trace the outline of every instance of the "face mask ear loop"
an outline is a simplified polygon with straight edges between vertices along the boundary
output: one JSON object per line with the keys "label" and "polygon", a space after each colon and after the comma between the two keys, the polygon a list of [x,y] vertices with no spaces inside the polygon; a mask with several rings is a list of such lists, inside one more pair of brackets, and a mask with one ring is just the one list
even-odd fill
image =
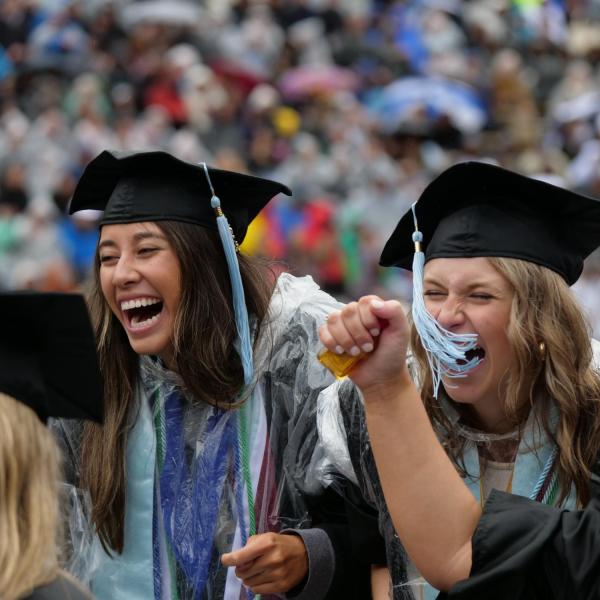
{"label": "face mask ear loop", "polygon": [[416,213],[416,201],[411,207],[415,228],[412,237],[415,248],[412,267],[413,275],[413,289],[412,316],[414,324],[426,353],[433,380],[433,395],[437,399],[440,384],[442,377],[456,378],[465,377],[467,372],[480,364],[481,359],[476,357],[466,360],[466,353],[477,346],[477,334],[456,334],[445,329],[430,315],[425,306],[423,283],[425,256],[422,250],[423,233],[419,231]]}

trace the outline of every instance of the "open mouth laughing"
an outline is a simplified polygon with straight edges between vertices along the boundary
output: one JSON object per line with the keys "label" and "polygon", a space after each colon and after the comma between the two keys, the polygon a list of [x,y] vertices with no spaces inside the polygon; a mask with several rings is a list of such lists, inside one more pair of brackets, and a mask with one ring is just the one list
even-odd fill
{"label": "open mouth laughing", "polygon": [[481,362],[485,357],[486,353],[484,349],[480,346],[476,346],[476,347],[466,351],[464,359],[459,359],[455,362],[460,365],[464,365],[474,360]]}
{"label": "open mouth laughing", "polygon": [[153,325],[157,322],[163,309],[163,302],[160,298],[152,297],[138,297],[138,298],[126,300],[120,303],[120,307],[125,319],[128,328],[132,330],[139,330],[147,328]]}
{"label": "open mouth laughing", "polygon": [[467,362],[472,361],[470,360],[475,359],[484,360],[486,352],[481,346],[477,346],[469,350],[465,354],[465,358]]}

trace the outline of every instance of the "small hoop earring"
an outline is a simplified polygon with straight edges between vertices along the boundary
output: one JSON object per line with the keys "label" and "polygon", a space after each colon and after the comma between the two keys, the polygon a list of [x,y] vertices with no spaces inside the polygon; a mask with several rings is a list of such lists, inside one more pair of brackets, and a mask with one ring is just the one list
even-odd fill
{"label": "small hoop earring", "polygon": [[544,358],[545,357],[546,349],[545,343],[542,341],[541,340],[538,344],[539,351],[542,358]]}

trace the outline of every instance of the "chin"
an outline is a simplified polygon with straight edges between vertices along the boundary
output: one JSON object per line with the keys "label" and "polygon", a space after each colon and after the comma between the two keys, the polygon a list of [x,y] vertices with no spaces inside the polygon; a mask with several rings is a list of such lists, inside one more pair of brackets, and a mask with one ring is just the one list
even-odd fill
{"label": "chin", "polygon": [[129,343],[136,354],[141,355],[159,356],[163,354],[168,346],[167,342],[160,340],[138,340],[129,338]]}
{"label": "chin", "polygon": [[458,395],[450,396],[448,393],[448,398],[453,402],[457,404],[466,405],[472,405],[476,404],[477,400],[475,398],[462,396],[463,395]]}
{"label": "chin", "polygon": [[452,380],[448,385],[444,385],[445,392],[449,399],[456,403],[461,404],[474,405],[481,397],[485,393],[481,390],[462,383],[455,387],[457,384]]}

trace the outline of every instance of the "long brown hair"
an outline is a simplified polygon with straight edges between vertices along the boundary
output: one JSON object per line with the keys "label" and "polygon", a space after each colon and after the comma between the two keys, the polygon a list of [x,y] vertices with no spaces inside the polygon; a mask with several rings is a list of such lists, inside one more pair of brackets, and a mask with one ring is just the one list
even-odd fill
{"label": "long brown hair", "polygon": [[53,437],[30,408],[0,392],[0,599],[13,600],[54,579],[58,575],[59,523],[58,488],[60,469],[59,452]]}
{"label": "long brown hair", "polygon": [[[574,484],[579,505],[586,505],[590,498],[589,479],[592,466],[600,450],[600,377],[594,365],[589,330],[580,308],[562,277],[547,268],[529,262],[516,259],[489,257],[489,261],[496,270],[507,279],[514,291],[507,335],[515,357],[514,364],[504,378],[506,392],[504,406],[507,419],[515,427],[523,427],[529,413],[533,408],[535,417],[558,446],[558,469],[561,503],[568,495]],[[457,466],[461,469],[464,446],[464,442],[433,395],[433,385],[424,350],[413,326],[411,344],[418,366],[418,376],[422,384],[422,397],[431,419],[441,434],[447,450]],[[556,406],[559,416],[554,432],[549,421],[551,402]],[[468,410],[447,398],[461,412]]]}
{"label": "long brown hair", "polygon": [[[156,225],[160,228],[178,257],[181,273],[181,298],[175,319],[173,337],[174,354],[173,359],[174,370],[180,375],[189,398],[224,408],[235,408],[235,399],[243,385],[243,372],[240,359],[234,347],[237,332],[232,304],[230,280],[222,247],[218,233],[200,226],[172,221],[157,221]],[[130,346],[125,331],[109,307],[101,291],[99,275],[100,263],[97,251],[89,299],[90,310],[96,331],[100,364],[105,383],[105,420],[103,426],[86,423],[83,431],[80,474],[82,488],[89,490],[92,502],[92,520],[104,549],[122,552],[124,540],[125,470],[125,454],[127,438],[135,416],[134,396],[138,378],[139,358]],[[260,324],[266,314],[275,278],[264,262],[239,253],[238,257],[248,311]]]}

